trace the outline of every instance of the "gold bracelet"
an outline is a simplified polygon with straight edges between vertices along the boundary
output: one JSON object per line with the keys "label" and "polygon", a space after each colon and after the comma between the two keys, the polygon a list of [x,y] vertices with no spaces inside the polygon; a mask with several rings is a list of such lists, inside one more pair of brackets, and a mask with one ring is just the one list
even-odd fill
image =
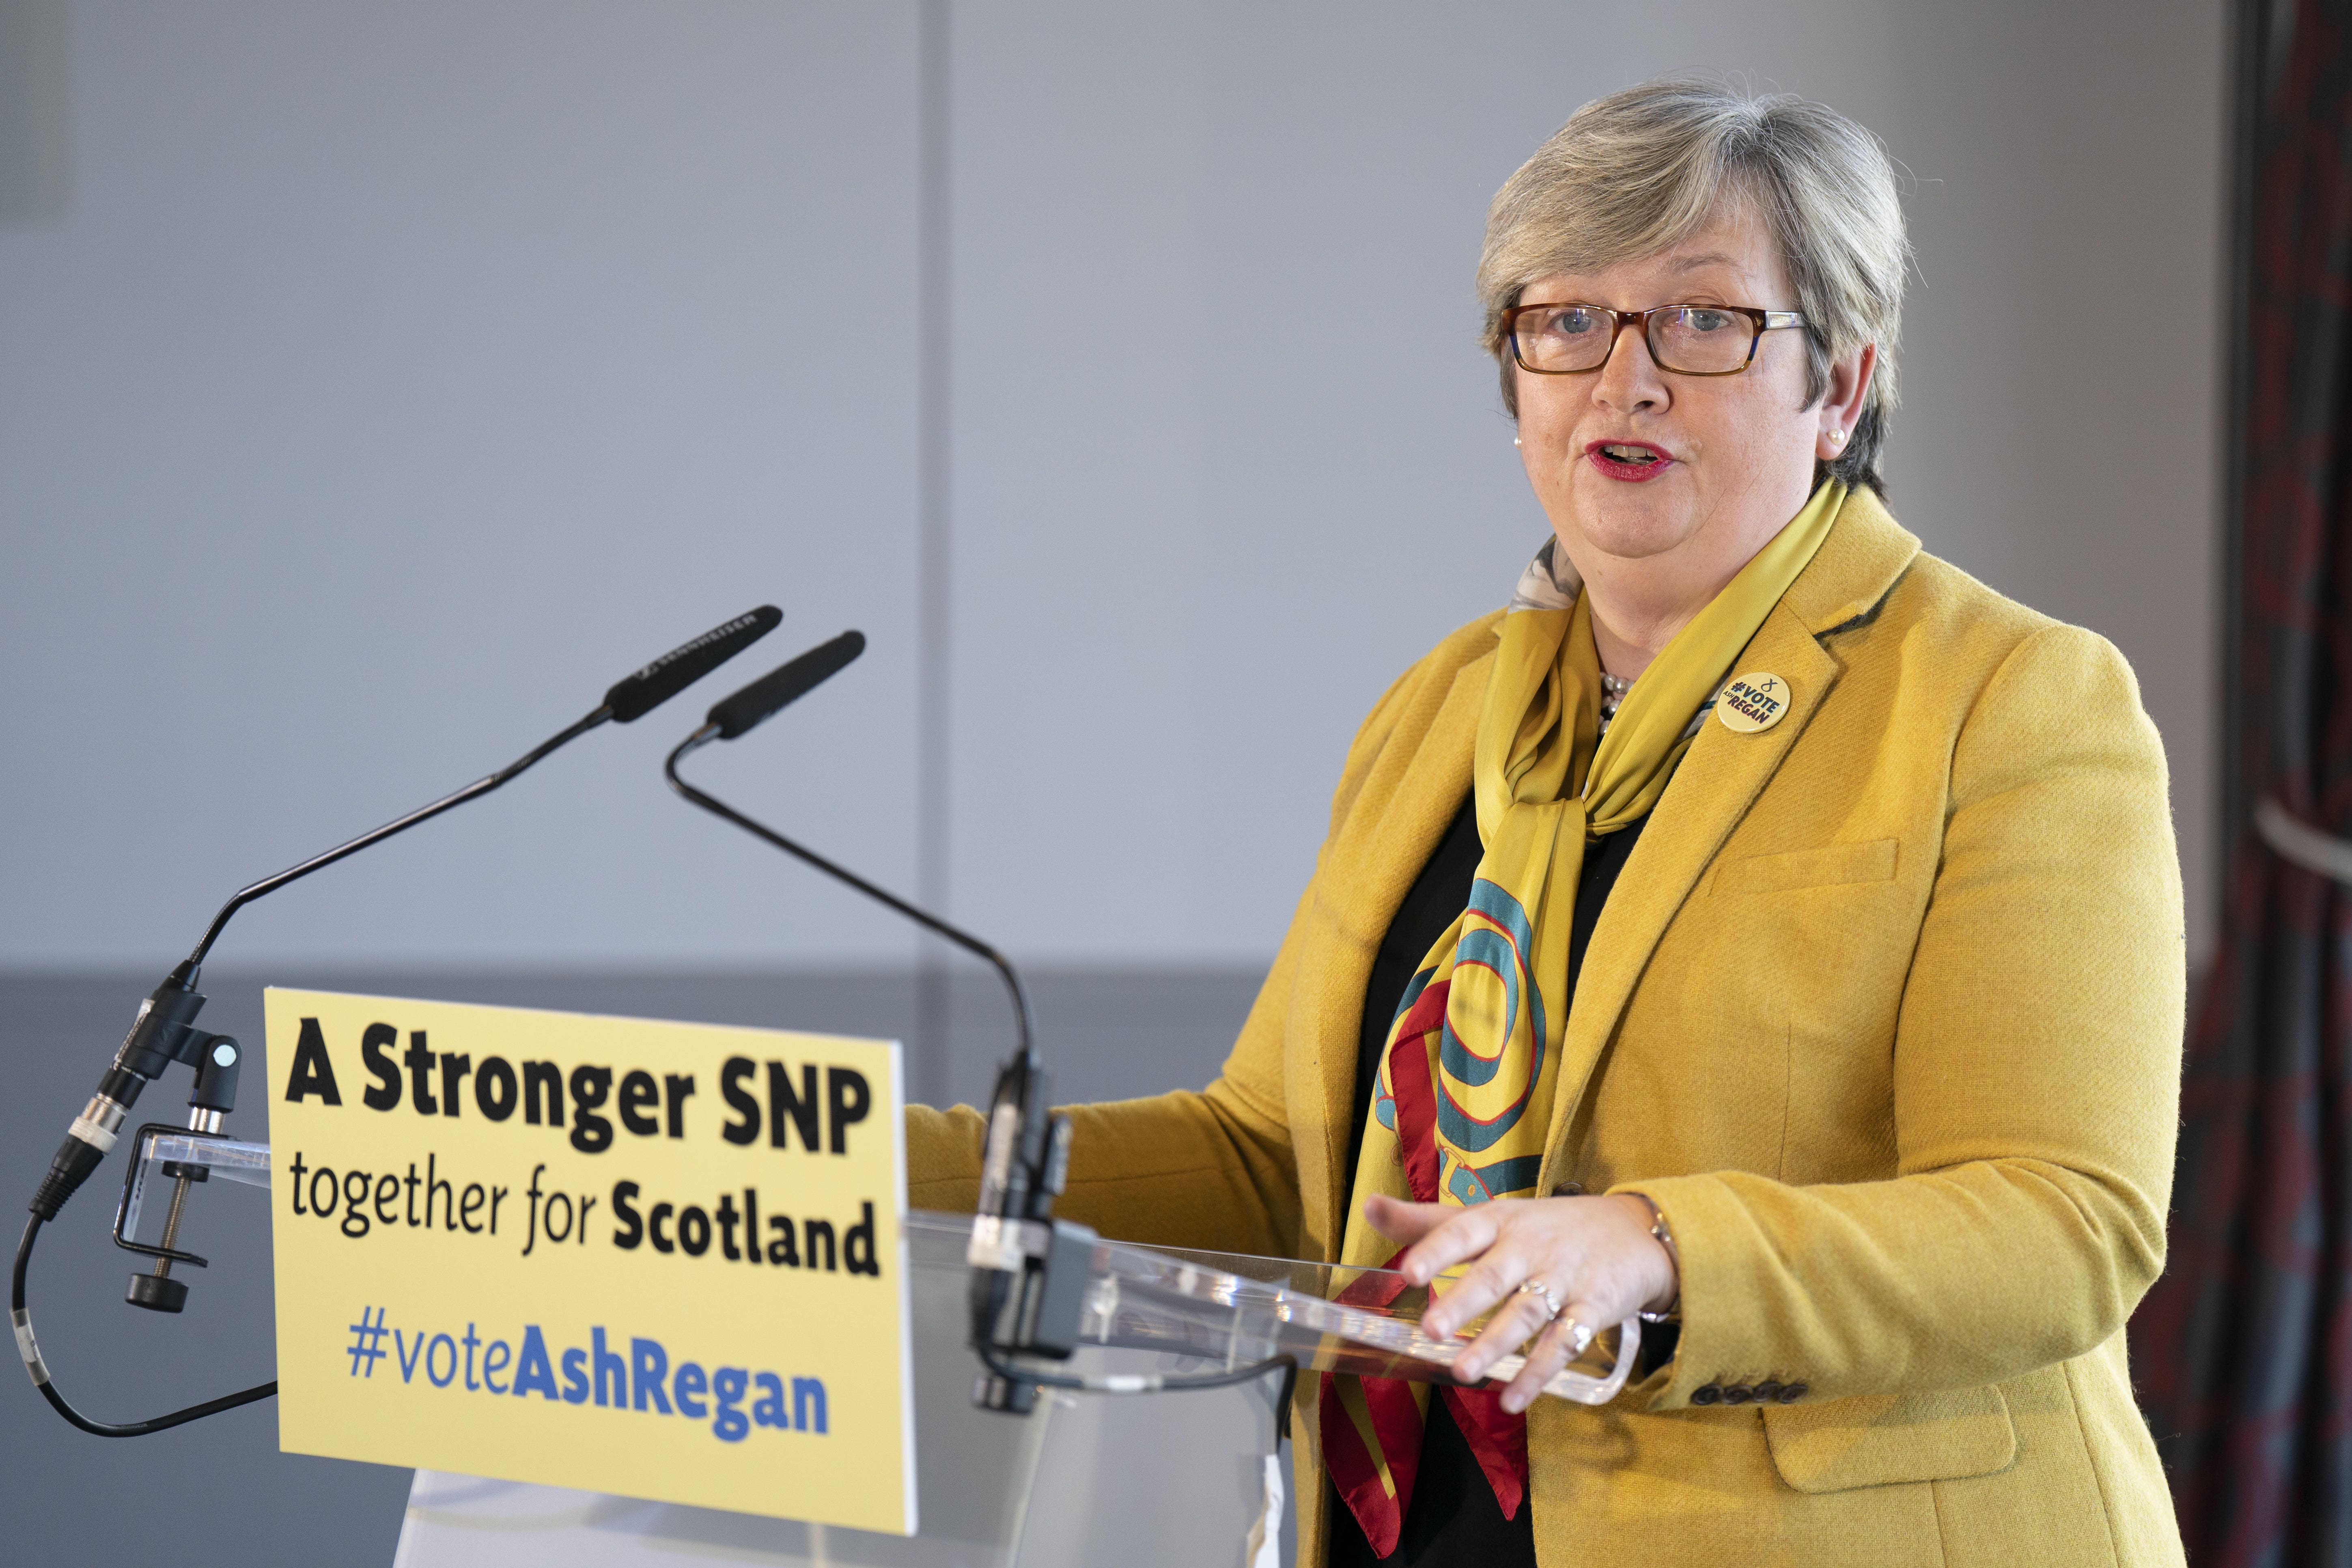
{"label": "gold bracelet", "polygon": [[1675,1298],[1663,1311],[1641,1310],[1638,1315],[1644,1321],[1654,1323],[1680,1322],[1680,1265],[1679,1251],[1661,1209],[1646,1194],[1635,1192],[1630,1194],[1640,1200],[1649,1210],[1652,1216],[1651,1235],[1666,1251],[1676,1270],[1676,1290]]}

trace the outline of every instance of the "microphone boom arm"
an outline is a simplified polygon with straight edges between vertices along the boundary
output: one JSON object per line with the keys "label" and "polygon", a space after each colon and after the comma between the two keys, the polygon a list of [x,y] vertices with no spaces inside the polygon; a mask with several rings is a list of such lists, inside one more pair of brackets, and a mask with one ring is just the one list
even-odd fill
{"label": "microphone boom arm", "polygon": [[908,919],[980,958],[994,969],[1009,992],[1015,1016],[1018,1053],[1024,1061],[1034,1065],[1030,1011],[1024,987],[1011,963],[990,944],[918,907],[749,816],[682,779],[677,768],[687,754],[719,737],[719,726],[714,721],[697,730],[668,755],[664,767],[665,778],[683,798],[888,907]]}
{"label": "microphone boom arm", "polygon": [[505,784],[558,749],[614,718],[614,710],[608,702],[509,765],[403,816],[238,890],[224,904],[185,963],[187,983],[194,984],[195,973],[231,918],[245,905],[288,884]]}
{"label": "microphone boom arm", "polygon": [[862,633],[852,631],[807,652],[711,708],[706,722],[668,754],[663,772],[681,797],[864,894],[990,963],[1006,984],[1016,1019],[1017,1052],[1000,1066],[989,1110],[972,1237],[969,1246],[971,1345],[985,1370],[971,1396],[981,1408],[1026,1414],[1042,1386],[1104,1394],[1141,1394],[1223,1387],[1284,1371],[1286,1409],[1297,1362],[1286,1354],[1217,1374],[1072,1375],[1034,1365],[1034,1357],[1065,1362],[1076,1349],[1083,1291],[1098,1237],[1088,1227],[1053,1217],[1053,1205],[1066,1184],[1074,1128],[1069,1116],[1050,1110],[1047,1075],[1034,1047],[1026,994],[1012,964],[991,945],[805,847],[686,782],[677,772],[680,760],[709,742],[739,738],[847,666],[866,646]]}
{"label": "microphone boom arm", "polygon": [[[143,1436],[272,1395],[275,1381],[145,1421],[104,1424],[85,1416],[59,1394],[34,1339],[26,1294],[29,1262],[40,1227],[53,1219],[109,1152],[143,1087],[177,1061],[197,1068],[188,1125],[198,1133],[215,1133],[233,1106],[241,1049],[235,1040],[193,1027],[205,999],[194,990],[202,964],[230,920],[245,904],[509,783],[561,747],[608,721],[630,724],[770,633],[782,619],[775,605],[761,605],[672,649],[609,687],[597,709],[505,767],[385,825],[240,889],[221,907],[194,949],[147,998],[95,1093],[74,1120],[33,1200],[11,1272],[10,1311],[17,1350],[34,1384],[61,1416],[86,1433],[112,1437]],[[177,1313],[187,1294],[184,1283],[168,1278],[171,1260],[204,1261],[172,1247],[189,1183],[203,1175],[183,1172],[160,1249],[126,1239],[118,1219],[117,1244],[158,1258],[154,1274],[133,1276],[126,1300],[132,1305]]]}

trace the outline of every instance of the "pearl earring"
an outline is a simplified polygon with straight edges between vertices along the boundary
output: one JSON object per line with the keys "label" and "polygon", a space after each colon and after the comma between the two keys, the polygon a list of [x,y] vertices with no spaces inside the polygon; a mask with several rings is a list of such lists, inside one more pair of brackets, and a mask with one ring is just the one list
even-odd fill
{"label": "pearl earring", "polygon": [[1515,436],[1514,440],[1515,448],[1522,446],[1522,438]]}

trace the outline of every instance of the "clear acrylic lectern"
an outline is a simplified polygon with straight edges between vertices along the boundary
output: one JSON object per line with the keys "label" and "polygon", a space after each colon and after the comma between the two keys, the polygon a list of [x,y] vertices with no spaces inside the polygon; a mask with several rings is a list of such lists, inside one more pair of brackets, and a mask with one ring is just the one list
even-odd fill
{"label": "clear acrylic lectern", "polygon": [[[1027,1416],[981,1411],[971,1401],[979,1364],[967,1344],[970,1216],[915,1212],[907,1223],[919,1532],[904,1537],[438,1472],[415,1473],[395,1568],[615,1568],[720,1562],[788,1568],[1075,1568],[1102,1564],[1269,1567],[1289,1477],[1276,1467],[1284,1374],[1218,1389],[1127,1395],[1046,1392]],[[1335,1370],[1429,1381],[1441,1380],[1464,1342],[1432,1341],[1417,1326],[1427,1292],[1381,1271],[1227,1254],[1153,1249],[1106,1239],[1094,1246],[1077,1353],[1058,1370],[1088,1374],[1217,1372],[1288,1354],[1303,1372]],[[1604,1333],[1546,1392],[1586,1404],[1606,1403],[1623,1386],[1638,1349],[1638,1321]],[[149,1167],[168,1160],[205,1163],[230,1180],[268,1182],[268,1147],[165,1135],[143,1150]],[[1516,1356],[1493,1370],[1497,1383],[1517,1374]]]}

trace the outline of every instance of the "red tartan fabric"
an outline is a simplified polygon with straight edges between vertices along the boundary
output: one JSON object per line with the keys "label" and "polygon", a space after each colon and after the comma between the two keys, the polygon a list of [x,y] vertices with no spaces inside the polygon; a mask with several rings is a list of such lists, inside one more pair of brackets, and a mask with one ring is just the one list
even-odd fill
{"label": "red tartan fabric", "polygon": [[2352,2],[2241,0],[2242,123],[2238,172],[2252,209],[2237,284],[2247,323],[2233,418],[2237,461],[2231,500],[2237,620],[2228,759],[2234,811],[2221,942],[2192,1018],[2184,1081],[2182,1136],[2168,1269],[2132,1322],[2135,1373],[2170,1475],[2189,1561],[2204,1568],[2352,1562],[2352,890],[2278,858],[2251,827],[2252,806],[2268,796],[2326,833],[2352,837],[2352,420],[2345,374],[2352,345]]}

